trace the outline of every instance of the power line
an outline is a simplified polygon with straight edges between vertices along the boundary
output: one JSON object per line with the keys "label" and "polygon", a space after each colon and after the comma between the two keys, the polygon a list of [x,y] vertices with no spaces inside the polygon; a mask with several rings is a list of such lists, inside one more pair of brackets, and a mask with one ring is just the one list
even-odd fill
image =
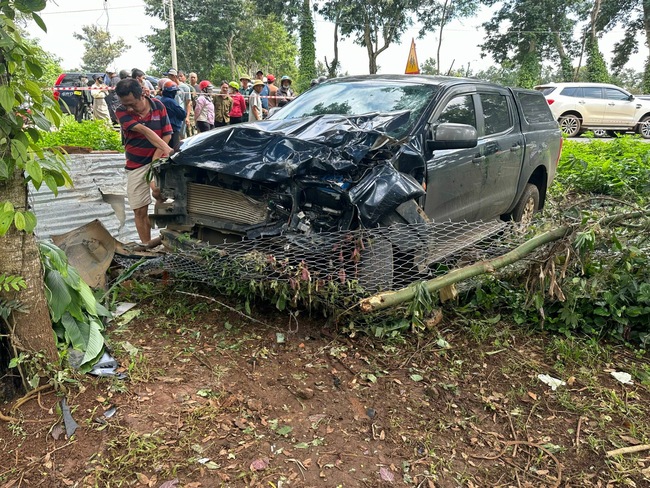
{"label": "power line", "polygon": [[140,4],[136,5],[117,7],[109,7],[97,9],[93,9],[73,10],[68,11],[46,12],[40,13],[41,16],[50,15],[55,15],[72,13],[76,13],[95,12],[109,10],[116,10],[127,9],[140,8],[145,6],[145,4]]}

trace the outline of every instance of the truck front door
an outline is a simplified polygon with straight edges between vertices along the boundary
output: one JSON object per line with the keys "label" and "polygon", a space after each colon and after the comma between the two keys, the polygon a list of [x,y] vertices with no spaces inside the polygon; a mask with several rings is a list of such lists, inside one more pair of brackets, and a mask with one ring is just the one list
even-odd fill
{"label": "truck front door", "polygon": [[[425,205],[425,213],[435,221],[445,221],[474,220],[480,208],[479,194],[481,189],[482,177],[481,163],[483,159],[481,144],[479,146],[467,149],[437,150],[427,162],[427,193]],[[458,123],[471,125],[478,129],[476,107],[478,99],[476,93],[455,93],[449,95],[446,99],[434,113],[431,120],[432,125],[443,123]]]}

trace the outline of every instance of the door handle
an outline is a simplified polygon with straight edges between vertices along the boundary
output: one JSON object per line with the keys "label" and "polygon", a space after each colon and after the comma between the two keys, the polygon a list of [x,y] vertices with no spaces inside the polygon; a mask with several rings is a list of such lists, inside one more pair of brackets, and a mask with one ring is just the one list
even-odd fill
{"label": "door handle", "polygon": [[479,164],[485,160],[485,156],[475,156],[472,160],[473,163],[475,164]]}
{"label": "door handle", "polygon": [[582,104],[584,105],[586,102],[582,100],[577,103]]}
{"label": "door handle", "polygon": [[609,106],[615,106],[615,103],[612,102],[607,105]]}
{"label": "door handle", "polygon": [[515,144],[513,144],[510,149],[511,152],[516,152],[521,149],[521,146],[517,143]]}

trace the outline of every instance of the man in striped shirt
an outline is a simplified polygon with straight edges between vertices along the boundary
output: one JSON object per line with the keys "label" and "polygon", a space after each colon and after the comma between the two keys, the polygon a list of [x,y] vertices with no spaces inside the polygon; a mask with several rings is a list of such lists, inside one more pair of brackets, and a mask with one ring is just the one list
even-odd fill
{"label": "man in striped shirt", "polygon": [[157,99],[144,96],[142,87],[138,81],[132,78],[126,78],[118,83],[115,90],[121,104],[115,112],[120,124],[125,148],[127,179],[127,195],[129,203],[134,212],[136,229],[143,244],[148,244],[151,240],[151,228],[148,216],[148,207],[151,202],[151,190],[156,199],[160,199],[160,190],[152,183],[147,182],[147,174],[150,168],[151,162],[159,158],[168,156],[173,152],[168,144],[173,131],[164,105]]}

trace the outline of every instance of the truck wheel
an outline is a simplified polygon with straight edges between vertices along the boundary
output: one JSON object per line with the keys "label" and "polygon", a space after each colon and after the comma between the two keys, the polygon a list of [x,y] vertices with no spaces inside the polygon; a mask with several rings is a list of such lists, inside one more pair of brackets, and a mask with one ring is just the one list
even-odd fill
{"label": "truck wheel", "polygon": [[650,116],[646,116],[640,120],[637,130],[640,135],[645,139],[650,139]]}
{"label": "truck wheel", "polygon": [[520,222],[524,227],[528,227],[532,221],[534,214],[539,208],[539,191],[536,185],[528,183],[521,198],[515,207],[511,215],[513,221]]}
{"label": "truck wheel", "polygon": [[581,122],[579,118],[574,115],[571,114],[560,117],[559,122],[560,127],[563,133],[568,137],[573,137],[577,136],[580,132],[581,126]]}

